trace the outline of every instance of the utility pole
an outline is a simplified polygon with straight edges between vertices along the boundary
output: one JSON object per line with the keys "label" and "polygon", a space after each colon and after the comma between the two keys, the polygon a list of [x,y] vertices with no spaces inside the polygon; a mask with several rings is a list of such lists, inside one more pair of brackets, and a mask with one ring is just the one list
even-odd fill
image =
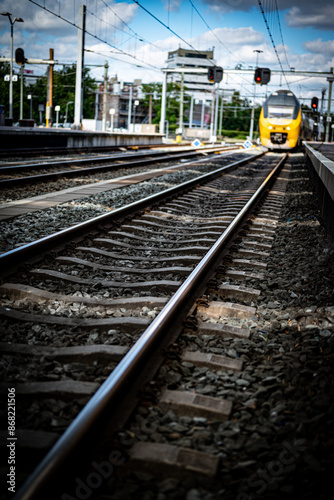
{"label": "utility pole", "polygon": [[324,110],[324,99],[326,92],[326,87],[323,87],[321,91],[322,93],[321,103],[320,114],[322,117]]}
{"label": "utility pole", "polygon": [[[328,103],[327,114],[326,133],[325,141],[328,142],[329,140],[329,133],[331,121],[331,115],[330,117],[331,109],[332,91],[332,87],[334,79],[334,76],[332,77],[328,77],[327,80],[329,83]],[[330,69],[331,73],[333,72],[333,68]]]}
{"label": "utility pole", "polygon": [[[250,127],[249,136],[250,141],[252,141],[253,137],[254,121],[254,116],[255,100],[256,90],[256,86],[255,82],[253,82],[254,88],[253,102],[252,106],[251,117]],[[258,63],[259,53],[261,53],[264,51],[260,50],[254,50],[252,51],[257,53],[256,62],[256,68],[258,67]]]}
{"label": "utility pole", "polygon": [[160,134],[164,134],[165,129],[166,109],[166,104],[167,84],[167,72],[164,72],[164,76],[162,89],[161,108],[161,117],[160,121],[159,132]]}
{"label": "utility pole", "polygon": [[130,85],[129,94],[128,114],[128,132],[130,132],[131,119],[132,105],[132,94],[133,88],[132,90],[132,85]]}
{"label": "utility pole", "polygon": [[223,104],[224,90],[222,90],[221,103],[220,111],[219,124],[219,135],[222,135],[222,131],[223,115]]}
{"label": "utility pole", "polygon": [[97,90],[95,94],[95,113],[94,118],[97,122],[98,118],[98,114],[99,100],[99,90]]}
{"label": "utility pole", "polygon": [[219,102],[219,83],[217,83],[217,87],[216,104],[215,118],[214,127],[214,135],[216,141],[217,135],[217,130],[218,120]]}
{"label": "utility pole", "polygon": [[80,129],[82,125],[83,96],[83,87],[84,65],[84,54],[85,36],[86,14],[86,5],[80,5],[79,8],[78,31],[78,41],[77,58],[76,75],[75,98],[75,106],[74,129]]}
{"label": "utility pole", "polygon": [[103,90],[103,103],[102,122],[102,131],[106,131],[106,127],[107,107],[107,93],[108,73],[108,63],[106,60],[105,65],[104,83]]}
{"label": "utility pole", "polygon": [[213,87],[212,94],[211,112],[210,132],[210,139],[213,143],[213,138],[214,120],[214,116],[215,98],[215,87]]}
{"label": "utility pole", "polygon": [[189,119],[189,128],[192,128],[193,122],[193,113],[194,101],[194,97],[192,93],[191,98],[190,110]]}
{"label": "utility pole", "polygon": [[136,120],[136,108],[139,104],[139,100],[136,99],[134,102],[133,119],[133,132],[135,133],[136,129],[135,131],[136,126],[135,128]]}
{"label": "utility pole", "polygon": [[205,103],[205,99],[202,99],[201,117],[201,129],[205,128],[204,127],[204,119]]}
{"label": "utility pole", "polygon": [[181,130],[181,138],[183,138],[183,110],[184,104],[183,105],[184,96],[184,73],[182,73],[181,82],[180,102],[180,110],[179,127]]}
{"label": "utility pole", "polygon": [[11,52],[10,73],[10,79],[9,100],[9,118],[13,120],[13,29],[14,21],[13,23],[10,17],[9,17],[11,24]]}
{"label": "utility pole", "polygon": [[[46,127],[51,127],[52,125],[52,118],[53,96],[53,65],[49,65],[48,70],[48,81],[47,102],[47,112],[46,123]],[[49,59],[53,61],[54,55],[54,49],[50,47],[49,52]]]}
{"label": "utility pole", "polygon": [[148,124],[151,124],[152,122],[152,93],[150,93],[149,96],[149,111],[148,120]]}
{"label": "utility pole", "polygon": [[23,118],[23,92],[24,88],[23,83],[23,76],[24,64],[22,64],[20,70],[20,107],[20,120],[24,119]]}

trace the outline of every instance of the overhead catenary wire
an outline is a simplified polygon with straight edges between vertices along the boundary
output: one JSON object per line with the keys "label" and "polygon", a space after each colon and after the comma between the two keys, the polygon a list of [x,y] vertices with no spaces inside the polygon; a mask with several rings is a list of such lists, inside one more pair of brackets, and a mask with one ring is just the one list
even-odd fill
{"label": "overhead catenary wire", "polygon": [[[107,53],[100,52],[95,50],[87,49],[85,49],[85,52],[93,53],[99,55],[103,56],[105,58],[121,62],[124,64],[128,64],[133,66],[134,64],[133,62],[127,61],[123,59],[120,59]],[[144,68],[148,71],[155,71],[155,70],[147,68]],[[122,54],[121,53],[110,51],[111,53],[120,54]],[[137,64],[136,66],[138,67],[142,67],[142,66]],[[87,64],[87,66],[92,66],[89,64]],[[104,66],[102,65],[98,65],[102,67]]]}
{"label": "overhead catenary wire", "polygon": [[[142,63],[146,66],[150,67],[156,71],[161,71],[161,69],[147,62],[140,59],[136,56],[129,53],[119,48],[86,29],[85,33],[90,36],[111,47],[112,48],[120,51],[124,55],[132,58]],[[33,0],[28,0],[32,3],[53,15],[57,17],[63,21],[78,29],[82,29],[74,22],[73,22],[59,14],[38,3],[37,1]]]}
{"label": "overhead catenary wire", "polygon": [[[270,22],[267,17],[266,12],[270,15],[273,10],[274,9],[270,9],[273,0],[270,1],[269,7],[265,13],[264,7],[261,1],[262,0],[258,0],[259,7],[261,12],[264,19],[265,24],[273,47],[283,75],[285,79],[287,85],[290,91],[290,87],[288,82],[279,56],[273,36],[271,32],[270,26],[269,24]],[[275,11],[277,8],[277,4],[276,0],[274,0],[275,4]]]}
{"label": "overhead catenary wire", "polygon": [[[133,2],[137,4],[140,7],[148,14],[160,24],[163,26],[174,35],[182,41],[194,51],[200,54],[201,52],[195,48],[192,44],[187,41],[177,33],[168,26],[150,11],[147,8],[140,4],[138,0],[133,0]],[[209,59],[208,60],[213,65],[211,66],[215,66],[213,62]]]}
{"label": "overhead catenary wire", "polygon": [[242,60],[241,62],[240,60],[221,40],[212,28],[211,28],[203,17],[202,15],[194,4],[192,0],[188,0],[191,5],[196,12],[199,16],[206,26],[218,41],[224,48],[226,50],[240,63],[245,64]]}
{"label": "overhead catenary wire", "polygon": [[[138,40],[146,43],[162,51],[167,52],[167,50],[161,47],[160,47],[144,38],[144,37],[135,32],[114,10],[104,1],[106,0],[100,0],[105,6],[108,10],[109,10],[120,20],[122,24],[128,28],[133,34],[133,36],[137,38]],[[125,31],[118,27],[111,24],[104,20],[101,20],[114,27],[116,27],[116,29],[120,30],[126,33]]]}
{"label": "overhead catenary wire", "polygon": [[283,37],[280,20],[279,12],[277,2],[277,0],[275,0],[276,10],[278,25],[281,39],[282,43],[282,46],[286,61],[287,65],[289,68],[291,67],[289,63],[285,47],[285,43],[284,42]]}

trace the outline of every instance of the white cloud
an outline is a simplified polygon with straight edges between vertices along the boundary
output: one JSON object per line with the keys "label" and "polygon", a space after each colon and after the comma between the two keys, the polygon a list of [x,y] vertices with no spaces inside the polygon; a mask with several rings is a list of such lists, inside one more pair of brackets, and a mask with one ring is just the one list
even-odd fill
{"label": "white cloud", "polygon": [[334,57],[334,40],[323,41],[321,38],[311,41],[307,41],[302,44],[303,48],[309,52],[314,53],[319,55],[323,55],[332,58]]}
{"label": "white cloud", "polygon": [[317,29],[328,30],[333,30],[334,9],[334,5],[332,4],[321,5],[321,1],[320,4],[314,5],[313,4],[311,8],[307,9],[300,7],[294,7],[290,9],[287,13],[285,17],[286,22],[288,27],[300,28],[313,27]]}
{"label": "white cloud", "polygon": [[[60,36],[72,26],[78,24],[79,5],[85,2],[77,2],[65,0],[36,0],[37,5],[26,0],[0,0],[0,11],[5,12],[11,12],[14,17],[20,17],[24,19],[24,24],[22,29],[41,32],[39,33],[47,32],[51,34]],[[137,5],[124,2],[109,2],[104,3],[87,2],[87,9],[86,20],[87,30],[94,32],[97,31],[103,32],[110,30],[114,27],[124,29],[124,23],[129,24],[134,18],[138,9]],[[0,16],[0,23],[1,29],[5,29],[6,25],[9,25],[8,20]]]}
{"label": "white cloud", "polygon": [[[334,9],[333,2],[330,0],[300,0],[279,0],[277,4],[280,12],[287,11],[285,18],[288,26],[298,28],[313,27],[317,29],[333,30]],[[260,11],[257,0],[202,0],[211,11],[219,15],[223,15],[228,13],[241,11],[246,12],[256,8]],[[262,1],[262,5],[270,20],[270,15],[267,11],[268,4]]]}
{"label": "white cloud", "polygon": [[[90,36],[86,36],[86,48],[94,52],[85,52],[85,65],[101,65],[95,68],[91,66],[92,77],[102,81],[104,71],[103,67],[106,60],[109,64],[109,76],[116,74],[122,81],[133,81],[136,77],[146,83],[152,81],[162,81],[162,71],[155,71],[150,65],[159,68],[164,67],[168,51],[177,49],[181,40],[174,36],[158,40],[150,38],[150,24],[143,26],[139,33],[153,41],[154,45],[142,42],[135,38],[123,23],[131,24],[138,12],[138,6],[134,3],[105,1],[111,8],[104,7],[102,2],[87,1],[87,30],[109,43],[109,46]],[[26,57],[49,58],[49,46],[55,49],[55,59],[62,63],[70,64],[76,61],[77,53],[77,28],[48,13],[27,0],[0,0],[0,11],[12,12],[13,16],[22,17],[26,22],[16,24],[14,31],[14,49],[19,46],[24,48]],[[263,50],[259,57],[259,65],[273,69],[279,69],[278,61],[265,29],[258,31],[251,27],[226,28],[220,27],[191,38],[181,35],[194,47],[204,51],[215,46],[214,54],[218,65],[224,68],[235,68],[239,62],[244,69],[255,67],[256,57],[254,50]],[[298,70],[327,71],[334,66],[334,40],[326,41],[325,37],[303,42],[301,55],[295,45],[286,46],[289,63]],[[290,22],[297,22],[300,13],[300,24],[313,22],[320,26],[334,7],[324,0],[319,0],[316,6],[309,0],[279,0],[278,6],[287,10]],[[219,14],[226,8],[246,11],[258,6],[256,0],[205,0],[207,7]],[[238,75],[225,75],[221,86],[239,89],[243,85],[242,92],[253,96],[253,78],[251,73]],[[10,45],[10,32],[8,19],[0,16],[0,55],[9,55]],[[61,0],[61,15],[77,22],[77,14],[74,10],[74,4],[78,7],[79,3]],[[111,44],[135,55],[137,59],[115,54]],[[273,76],[268,91],[278,88],[281,82],[280,76]],[[277,46],[282,64],[286,67],[284,54],[282,46]],[[59,6],[58,0],[45,0],[46,7]],[[170,10],[179,8],[180,0],[170,0]],[[326,85],[326,81],[314,79],[314,87]],[[317,10],[319,18],[306,19],[307,11],[309,16]],[[35,67],[33,71],[45,73],[46,66]],[[207,13],[203,7],[199,9],[205,18]],[[288,76],[292,82],[302,78]],[[311,80],[301,80],[307,85],[311,84]],[[99,5],[99,10],[95,12],[95,5]],[[100,22],[99,17],[105,21],[104,25]],[[260,11],[256,15],[261,19]],[[334,13],[328,20],[334,19]],[[40,2],[44,4],[43,0],[35,0]]]}

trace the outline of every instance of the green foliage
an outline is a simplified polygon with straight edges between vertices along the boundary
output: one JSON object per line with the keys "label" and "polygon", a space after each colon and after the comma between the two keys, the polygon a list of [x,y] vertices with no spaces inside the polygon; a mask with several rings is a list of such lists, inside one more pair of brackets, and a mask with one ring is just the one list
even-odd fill
{"label": "green foliage", "polygon": [[[166,116],[169,126],[169,131],[174,132],[178,125],[180,110],[180,92],[181,94],[180,84],[171,82],[167,84]],[[152,96],[152,124],[159,124],[161,117],[161,107],[162,85],[161,83],[152,83],[150,84],[143,84],[142,89],[144,96],[142,100],[143,106],[149,108],[150,93]],[[184,105],[183,110],[185,115],[189,106],[189,97],[184,90]]]}
{"label": "green foliage", "polygon": [[[73,122],[74,118],[75,85],[76,77],[76,65],[65,66],[60,70],[54,70],[53,87],[53,108],[59,104],[60,110],[59,121],[64,121],[66,110],[66,104],[72,101],[73,104],[68,104],[68,113],[67,122]],[[23,118],[30,118],[30,103],[26,96],[32,94],[33,119],[38,123],[40,122],[40,114],[38,110],[39,103],[46,105],[47,99],[47,70],[44,76],[39,77],[34,84],[28,83],[24,77]],[[83,114],[84,118],[94,118],[95,90],[97,86],[96,81],[89,75],[89,69],[85,68],[84,73]],[[9,83],[4,81],[4,75],[10,73],[10,68],[8,63],[0,63],[0,104],[4,104],[6,108],[6,116],[8,116],[9,100]],[[14,122],[19,120],[20,100],[20,81],[13,84],[13,112]],[[53,110],[53,120],[56,121],[56,112]],[[45,123],[45,112],[42,117]]]}
{"label": "green foliage", "polygon": [[[236,139],[241,140],[246,140],[249,134],[249,131],[244,131],[228,130],[222,129],[222,131],[221,135],[224,137]],[[253,139],[257,139],[258,136],[259,138],[259,132],[253,132]]]}
{"label": "green foliage", "polygon": [[[223,127],[222,134],[231,137],[245,139],[249,132],[251,115],[251,107],[249,101],[241,98],[239,92],[234,92],[230,103],[224,103],[223,122]],[[180,97],[180,84],[170,83],[167,86],[166,120],[169,122],[169,131],[173,132],[177,127],[179,119]],[[152,122],[157,124],[160,122],[161,110],[161,101],[162,85],[159,83],[154,83],[150,84],[143,84],[143,92],[145,96],[142,102],[143,106],[149,108],[149,95],[152,94]],[[185,92],[184,97],[184,116],[187,117],[187,112],[190,106],[190,97]],[[258,129],[258,123],[261,107],[255,108],[254,130]]]}
{"label": "green foliage", "polygon": [[234,130],[230,130],[222,129],[222,136],[231,138],[240,139],[246,139],[248,132],[244,131],[245,132]]}
{"label": "green foliage", "polygon": [[[10,64],[5,62],[4,63],[0,62],[0,104],[5,106],[5,116],[8,117],[9,115],[9,82],[3,80],[5,76],[10,74]],[[20,109],[20,78],[18,81],[13,83],[13,112],[14,122],[18,121],[19,117]]]}
{"label": "green foliage", "polygon": [[[54,86],[53,105],[59,105],[61,109],[60,114],[65,117],[67,103],[72,101],[74,103],[68,105],[68,113],[67,122],[73,122],[74,118],[75,85],[76,81],[76,65],[64,66],[62,70],[54,72]],[[85,68],[84,70],[83,93],[83,117],[90,119],[94,118],[94,110],[96,82],[89,74],[89,69]]]}
{"label": "green foliage", "polygon": [[[230,103],[226,105],[224,102],[223,122],[223,126],[225,130],[237,132],[249,132],[250,127],[251,113],[251,106],[247,98],[246,99],[242,99],[239,92],[235,91],[233,95]],[[254,130],[258,129],[258,124],[261,108],[262,107],[256,107],[254,115]],[[231,134],[229,137],[233,137]]]}

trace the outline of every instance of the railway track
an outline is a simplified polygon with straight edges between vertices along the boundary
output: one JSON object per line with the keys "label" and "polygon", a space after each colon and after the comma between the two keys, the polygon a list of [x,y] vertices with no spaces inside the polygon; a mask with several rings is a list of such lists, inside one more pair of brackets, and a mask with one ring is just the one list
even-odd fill
{"label": "railway track", "polygon": [[[298,232],[293,245],[303,247],[305,234],[315,231],[317,223],[300,212],[297,199],[308,195],[298,155],[286,163],[271,191],[248,213],[240,216],[246,222],[236,235],[232,219],[261,182],[259,176],[275,158],[259,158],[238,170],[222,171],[203,186],[198,180],[176,195],[169,191],[167,200],[162,194],[138,206],[135,216],[129,207],[110,218],[99,218],[99,226],[87,225],[71,235],[71,243],[49,239],[53,252],[49,252],[47,240],[36,258],[37,246],[15,251],[2,260],[5,268],[2,293],[2,377],[17,388],[18,486],[31,476],[15,499],[37,498],[117,500],[158,498],[162,500],[178,498],[211,500],[217,496],[232,500],[239,497],[296,498],[295,483],[299,491],[325,500],[323,467],[330,464],[331,414],[324,407],[331,399],[330,365],[333,324],[330,289],[320,287],[313,273],[320,277],[323,263],[318,263],[317,240],[313,234],[312,265],[291,257],[290,239],[274,241],[276,231]],[[293,216],[302,221],[290,228],[285,215],[277,222],[283,201],[294,207]],[[308,271],[312,283],[303,306],[301,289],[308,290]],[[317,461],[321,464],[311,475],[306,472]],[[285,194],[288,175],[290,191]],[[326,282],[333,270],[327,269]],[[41,459],[39,468],[31,472]]]}
{"label": "railway track", "polygon": [[[126,169],[177,160],[194,158],[216,152],[227,151],[235,151],[239,147],[226,147],[218,146],[216,147],[204,147],[196,149],[192,148],[182,148],[161,152],[162,151],[152,152],[154,151],[127,154],[123,153],[110,156],[88,156],[77,158],[54,160],[40,161],[32,163],[6,164],[0,165],[0,188],[9,188],[33,183],[54,181],[60,178],[66,178],[77,177],[81,175],[89,175],[99,172],[108,172],[119,169]],[[44,173],[37,173],[42,169]]]}
{"label": "railway track", "polygon": [[[89,177],[90,183],[85,182],[80,178],[75,180],[74,188],[71,181],[63,180],[53,183],[46,183],[17,188],[14,194],[12,189],[3,190],[1,194],[4,200],[8,199],[12,201],[0,204],[0,219],[4,221],[1,228],[2,235],[0,244],[2,253],[16,246],[21,246],[24,241],[33,241],[55,232],[64,227],[77,224],[79,220],[83,222],[101,214],[109,213],[118,207],[124,205],[124,199],[129,203],[147,196],[155,192],[160,192],[163,186],[176,186],[181,182],[197,178],[202,173],[215,171],[219,166],[227,165],[252,158],[254,154],[228,152],[221,154],[216,154],[190,161],[180,162],[167,167],[148,169],[144,167],[138,168],[124,176],[127,170],[118,170],[112,175],[107,173],[97,178],[96,175]],[[38,224],[35,223],[38,215]]]}
{"label": "railway track", "polygon": [[170,144],[147,145],[123,146],[115,146],[77,147],[73,148],[67,147],[59,147],[53,148],[47,147],[30,149],[32,148],[24,148],[6,149],[4,148],[0,150],[0,158],[9,158],[11,159],[15,157],[19,158],[26,157],[47,157],[51,158],[57,155],[87,154],[92,154],[108,152],[109,153],[113,151],[118,152],[132,151],[152,149],[171,149],[179,147],[174,144]]}
{"label": "railway track", "polygon": [[[143,343],[151,322],[172,296],[176,302],[179,293],[183,298],[176,307],[179,315],[195,297],[193,293],[177,290],[188,287],[186,276],[193,275],[196,264],[206,261],[195,280],[202,289],[204,276],[214,269],[210,258],[202,258],[207,253],[221,253],[221,247],[236,225],[234,218],[241,211],[240,220],[246,216],[247,211],[242,208],[260,186],[270,170],[263,159],[244,167],[240,178],[232,176],[228,182],[220,173],[217,179],[189,191],[191,183],[186,186],[188,192],[177,199],[150,210],[128,223],[124,223],[116,230],[104,229],[101,235],[96,234],[70,252],[49,258],[45,263],[36,268],[28,264],[24,270],[15,275],[14,281],[2,284],[1,292],[6,298],[0,310],[11,344],[2,343],[2,349],[10,367],[17,355],[24,361],[14,379],[18,397],[25,401],[20,413],[24,416],[31,406],[31,399],[38,408],[37,413],[50,413],[45,408],[55,399],[52,421],[39,422],[44,431],[40,434],[34,428],[22,429],[21,438],[22,444],[33,441],[42,448],[57,438],[55,430],[61,431],[95,391],[110,371],[122,370],[121,364],[128,364],[127,357]],[[6,270],[43,251],[68,237],[68,230],[59,235],[2,255],[1,262]],[[81,363],[83,356],[97,365],[98,377],[95,368],[88,370],[88,378]],[[42,362],[38,368],[35,362],[28,368],[25,361],[37,355]],[[73,233],[77,235],[92,228],[92,224],[84,224]],[[134,207],[118,210],[122,218],[129,216]],[[163,199],[166,193],[149,200],[151,204]],[[63,402],[69,399],[73,399],[70,410]],[[136,209],[143,210],[145,205],[138,202]],[[253,252],[244,248],[245,255]],[[58,333],[66,331],[65,338]],[[99,362],[107,364],[102,369]],[[90,412],[85,405],[83,412]],[[23,420],[18,427],[25,427]],[[127,351],[122,362],[117,364]]]}

